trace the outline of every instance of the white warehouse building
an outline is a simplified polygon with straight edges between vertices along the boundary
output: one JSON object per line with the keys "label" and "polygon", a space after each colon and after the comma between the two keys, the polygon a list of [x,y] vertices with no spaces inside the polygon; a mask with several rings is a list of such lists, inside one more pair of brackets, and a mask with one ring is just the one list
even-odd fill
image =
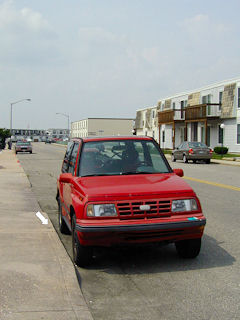
{"label": "white warehouse building", "polygon": [[210,148],[223,145],[229,148],[229,152],[240,152],[240,78],[224,81],[195,90],[175,95],[159,100],[156,106],[137,110],[135,124],[136,135],[146,135],[154,137],[159,144],[163,148],[173,149],[183,141],[197,141],[206,143]]}
{"label": "white warehouse building", "polygon": [[133,135],[133,127],[134,119],[127,118],[89,118],[77,121],[71,123],[71,137],[82,137],[101,136],[105,136],[128,135]]}

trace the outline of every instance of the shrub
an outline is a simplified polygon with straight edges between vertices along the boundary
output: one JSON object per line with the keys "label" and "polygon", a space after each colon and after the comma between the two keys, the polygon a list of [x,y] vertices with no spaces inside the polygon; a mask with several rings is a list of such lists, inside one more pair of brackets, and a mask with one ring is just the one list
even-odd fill
{"label": "shrub", "polygon": [[214,148],[214,152],[217,154],[227,154],[228,152],[228,148],[226,147],[221,147],[219,146]]}

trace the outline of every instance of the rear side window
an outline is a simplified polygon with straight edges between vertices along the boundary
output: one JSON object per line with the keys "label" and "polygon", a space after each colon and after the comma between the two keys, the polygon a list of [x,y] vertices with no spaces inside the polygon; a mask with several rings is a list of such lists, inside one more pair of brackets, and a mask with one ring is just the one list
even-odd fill
{"label": "rear side window", "polygon": [[73,146],[73,142],[69,142],[67,148],[64,158],[62,168],[62,172],[64,173],[68,172],[69,162],[71,153]]}
{"label": "rear side window", "polygon": [[74,171],[76,163],[77,156],[79,147],[79,143],[75,143],[72,149],[72,150],[69,163],[68,171],[70,174],[71,172],[73,176],[74,175]]}

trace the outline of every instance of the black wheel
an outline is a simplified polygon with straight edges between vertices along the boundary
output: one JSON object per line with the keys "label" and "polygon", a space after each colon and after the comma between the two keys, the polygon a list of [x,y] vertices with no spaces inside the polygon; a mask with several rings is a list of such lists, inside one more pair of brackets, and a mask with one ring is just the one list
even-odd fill
{"label": "black wheel", "polygon": [[16,150],[15,154],[19,153],[17,152]]}
{"label": "black wheel", "polygon": [[174,154],[171,155],[171,160],[172,162],[176,162],[176,160]]}
{"label": "black wheel", "polygon": [[31,154],[32,154],[32,151],[28,152]]}
{"label": "black wheel", "polygon": [[191,239],[175,242],[176,249],[179,256],[183,258],[193,258],[197,257],[200,251],[201,247],[201,238],[197,238],[199,239]]}
{"label": "black wheel", "polygon": [[62,213],[62,205],[59,197],[58,200],[58,219],[59,229],[62,234],[70,234],[70,231],[66,224],[67,223],[63,220]]}
{"label": "black wheel", "polygon": [[85,267],[89,265],[92,259],[92,256],[93,252],[92,247],[84,246],[81,245],[79,241],[76,229],[76,219],[75,215],[73,215],[72,222],[72,241],[73,257],[73,261],[80,267]]}
{"label": "black wheel", "polygon": [[210,164],[210,159],[206,159],[205,162],[206,164]]}
{"label": "black wheel", "polygon": [[183,156],[183,161],[184,163],[188,163],[188,160],[185,154]]}

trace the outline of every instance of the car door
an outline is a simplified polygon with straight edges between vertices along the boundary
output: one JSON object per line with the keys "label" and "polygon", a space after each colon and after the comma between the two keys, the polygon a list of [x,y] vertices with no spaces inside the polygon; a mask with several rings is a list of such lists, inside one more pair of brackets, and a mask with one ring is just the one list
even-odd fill
{"label": "car door", "polygon": [[180,158],[178,159],[183,159],[183,155],[186,154],[188,154],[188,148],[189,150],[188,145],[188,144],[185,140],[185,142],[183,142],[181,147],[180,154]]}
{"label": "car door", "polygon": [[182,143],[175,149],[174,154],[175,159],[179,159],[177,160],[182,159],[181,156],[181,150],[183,143]]}
{"label": "car door", "polygon": [[[70,211],[70,207],[72,203],[72,195],[74,186],[73,185],[68,183],[64,183],[63,186],[63,198],[65,218],[66,218],[68,223],[71,225]],[[66,173],[71,173],[74,177],[75,175],[75,170],[77,161],[79,146],[79,142],[74,142],[68,157],[68,165],[65,170],[66,170]]]}

